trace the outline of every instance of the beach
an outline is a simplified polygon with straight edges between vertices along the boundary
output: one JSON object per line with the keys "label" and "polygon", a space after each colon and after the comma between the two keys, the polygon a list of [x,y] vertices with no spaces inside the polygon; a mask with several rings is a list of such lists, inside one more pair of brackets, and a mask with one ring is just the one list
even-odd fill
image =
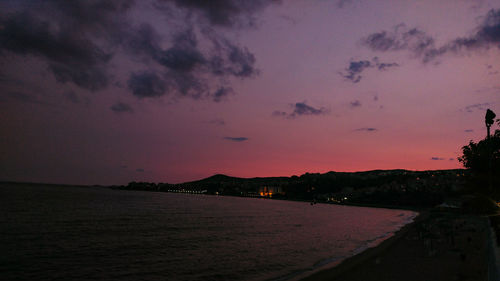
{"label": "beach", "polygon": [[487,280],[487,248],[488,222],[486,217],[475,216],[446,211],[432,211],[424,212],[412,223],[404,227],[393,236],[377,246],[345,260],[338,266],[318,272],[301,280],[306,281],[341,280],[349,281],[362,280],[382,280],[386,281],[413,280],[417,281],[428,280]]}

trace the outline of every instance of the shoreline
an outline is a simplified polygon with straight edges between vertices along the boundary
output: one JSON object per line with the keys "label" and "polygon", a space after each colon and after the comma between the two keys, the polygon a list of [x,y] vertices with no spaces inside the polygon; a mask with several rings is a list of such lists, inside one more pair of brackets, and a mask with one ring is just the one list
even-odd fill
{"label": "shoreline", "polygon": [[[87,185],[67,184],[49,183],[27,182],[5,181],[0,181],[0,185],[31,185],[42,186],[65,187],[94,188],[100,188],[124,191],[152,192],[176,194],[196,195],[213,196],[218,196],[242,198],[247,198],[267,200],[284,201],[311,203],[311,201],[307,200],[288,198],[279,198],[259,197],[243,196],[227,194],[214,194],[202,193],[198,194],[186,193],[182,193],[163,191],[144,190],[136,189],[123,189],[117,188],[113,186],[103,185]],[[345,206],[361,207],[374,208],[393,209],[400,210],[406,210],[413,211],[419,213],[425,210],[429,210],[429,207],[424,207],[404,205],[392,205],[372,203],[348,203],[326,202],[320,201],[313,204],[321,204]]]}
{"label": "shoreline", "polygon": [[[319,270],[301,278],[291,279],[302,281],[312,281],[341,280],[345,281],[366,280],[459,280],[485,280],[486,274],[486,245],[488,228],[485,217],[468,215],[454,212],[430,210],[421,212],[412,222],[404,226],[392,236],[373,247],[361,252],[327,268]],[[447,228],[448,224],[452,228]]]}
{"label": "shoreline", "polygon": [[[410,228],[415,227],[415,224],[420,222],[428,216],[428,211],[414,211],[418,213],[413,220],[403,226],[397,231],[388,236],[377,239],[373,242],[374,244],[378,240],[382,239],[383,240],[374,246],[369,246],[363,250],[350,256],[332,262],[313,270],[308,273],[301,274],[288,280],[293,281],[312,281],[333,280],[340,275],[358,266],[382,252],[404,236],[408,232]],[[387,207],[363,206],[355,206],[358,207],[385,208]],[[337,204],[341,206],[346,204]],[[402,208],[401,210],[410,210]],[[347,205],[351,207],[355,205]],[[397,209],[395,208],[387,208],[390,209]]]}

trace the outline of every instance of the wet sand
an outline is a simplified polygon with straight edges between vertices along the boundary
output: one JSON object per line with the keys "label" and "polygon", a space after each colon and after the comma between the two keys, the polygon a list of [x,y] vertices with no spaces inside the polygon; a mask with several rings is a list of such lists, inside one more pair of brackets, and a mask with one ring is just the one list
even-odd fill
{"label": "wet sand", "polygon": [[321,271],[301,280],[304,281],[342,280],[349,281],[357,280],[362,281],[378,280],[397,281],[406,280],[411,281],[438,280],[442,281],[453,280],[487,280],[487,265],[486,244],[488,229],[487,218],[450,212],[431,211],[422,213],[414,222],[404,227],[392,237],[386,240],[376,247],[365,251],[344,261],[339,265],[333,268]]}

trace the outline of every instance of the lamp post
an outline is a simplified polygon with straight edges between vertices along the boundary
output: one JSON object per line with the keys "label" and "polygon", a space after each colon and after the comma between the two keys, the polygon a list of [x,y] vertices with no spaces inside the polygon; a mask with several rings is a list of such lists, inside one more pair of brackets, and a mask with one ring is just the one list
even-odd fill
{"label": "lamp post", "polygon": [[485,122],[487,129],[487,138],[490,139],[490,128],[493,123],[494,123],[494,119],[496,116],[496,114],[492,111],[489,109],[487,109],[485,117]]}
{"label": "lamp post", "polygon": [[489,188],[490,192],[493,192],[492,183],[492,146],[490,138],[490,128],[493,123],[494,123],[494,117],[495,119],[496,115],[494,112],[489,109],[487,109],[485,117],[485,122],[487,130],[487,137],[488,155],[488,159],[489,163],[488,168]]}

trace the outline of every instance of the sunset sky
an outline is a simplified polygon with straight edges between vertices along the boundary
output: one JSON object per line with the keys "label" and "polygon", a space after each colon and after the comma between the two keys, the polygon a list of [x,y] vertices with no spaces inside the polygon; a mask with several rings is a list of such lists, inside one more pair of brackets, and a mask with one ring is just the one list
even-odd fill
{"label": "sunset sky", "polygon": [[500,0],[465,0],[375,1],[363,0],[257,1],[235,0],[55,1],[0,0],[0,181],[20,181],[83,184],[125,184],[132,180],[176,183],[204,178],[219,173],[241,177],[301,175],[306,172],[357,171],[380,169],[402,169],[419,170],[459,168],[461,146],[485,137],[484,115],[487,107],[500,114]]}

